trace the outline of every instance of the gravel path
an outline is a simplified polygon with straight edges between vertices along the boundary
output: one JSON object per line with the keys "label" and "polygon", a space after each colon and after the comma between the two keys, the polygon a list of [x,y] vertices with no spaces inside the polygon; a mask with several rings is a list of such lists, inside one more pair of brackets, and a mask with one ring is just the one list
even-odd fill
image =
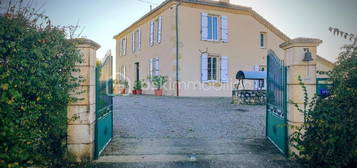
{"label": "gravel path", "polygon": [[230,98],[202,98],[180,97],[166,97],[144,96],[129,96],[125,97],[119,96],[114,99],[114,136],[142,138],[153,137],[157,138],[162,137],[169,138],[176,137],[221,138],[251,138],[255,137],[264,138],[265,130],[265,106],[241,106],[230,104]]}

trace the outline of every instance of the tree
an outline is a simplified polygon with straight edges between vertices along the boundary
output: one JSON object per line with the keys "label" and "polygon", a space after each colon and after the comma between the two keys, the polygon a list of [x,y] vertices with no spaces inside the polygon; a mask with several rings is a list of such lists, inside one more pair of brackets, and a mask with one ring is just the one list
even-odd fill
{"label": "tree", "polygon": [[[305,116],[305,122],[301,128],[291,136],[291,140],[293,143],[295,148],[299,150],[300,155],[299,159],[311,167],[316,167],[347,168],[357,164],[357,80],[357,47],[354,45],[346,45],[342,50],[338,58],[335,68],[329,73],[330,79],[333,83],[332,93],[328,98],[314,100],[310,103],[307,103],[307,99],[305,99],[305,105],[309,104],[308,110],[301,110]],[[300,132],[305,129],[304,133]]]}
{"label": "tree", "polygon": [[72,72],[79,71],[75,67],[76,63],[81,62],[81,57],[76,47],[76,42],[66,38],[66,28],[53,26],[47,16],[36,13],[36,10],[28,7],[22,7],[22,1],[18,1],[9,5],[8,9],[3,11],[0,15],[0,131],[0,167],[28,167],[32,165],[42,165],[48,167],[61,167],[65,164],[66,150],[67,124],[67,103],[76,100],[69,95],[79,84],[80,78],[72,76]]}

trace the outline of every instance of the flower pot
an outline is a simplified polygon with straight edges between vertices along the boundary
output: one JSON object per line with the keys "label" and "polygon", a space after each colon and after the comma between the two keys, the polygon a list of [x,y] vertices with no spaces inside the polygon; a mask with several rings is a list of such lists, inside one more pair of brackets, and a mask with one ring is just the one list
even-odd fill
{"label": "flower pot", "polygon": [[142,93],[142,90],[137,90],[136,94],[137,93],[139,95],[143,94]]}
{"label": "flower pot", "polygon": [[136,95],[137,94],[137,90],[132,90],[132,94]]}
{"label": "flower pot", "polygon": [[163,94],[163,90],[161,89],[155,89],[154,92],[155,96],[162,96]]}
{"label": "flower pot", "polygon": [[122,89],[121,92],[121,94],[126,94],[126,89]]}

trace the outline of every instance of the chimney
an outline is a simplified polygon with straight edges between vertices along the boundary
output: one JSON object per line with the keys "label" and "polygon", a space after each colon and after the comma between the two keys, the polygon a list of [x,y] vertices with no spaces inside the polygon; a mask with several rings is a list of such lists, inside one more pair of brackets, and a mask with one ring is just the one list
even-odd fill
{"label": "chimney", "polygon": [[230,0],[219,0],[219,2],[228,3],[230,3]]}

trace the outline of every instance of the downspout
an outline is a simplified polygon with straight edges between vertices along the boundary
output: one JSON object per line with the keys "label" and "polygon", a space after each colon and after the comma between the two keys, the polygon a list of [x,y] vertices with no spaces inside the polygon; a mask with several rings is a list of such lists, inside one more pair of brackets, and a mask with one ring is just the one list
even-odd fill
{"label": "downspout", "polygon": [[181,6],[181,0],[180,0],[178,4],[176,6],[176,15],[175,13],[176,19],[176,96],[179,96],[179,34],[178,30],[179,32],[178,17],[178,8],[180,4]]}

